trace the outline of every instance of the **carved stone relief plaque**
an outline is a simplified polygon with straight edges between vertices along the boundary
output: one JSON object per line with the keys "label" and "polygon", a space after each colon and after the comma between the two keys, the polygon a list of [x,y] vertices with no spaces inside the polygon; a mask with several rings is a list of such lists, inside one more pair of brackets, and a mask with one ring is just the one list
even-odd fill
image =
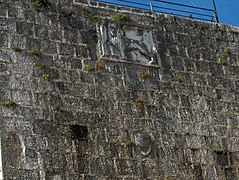
{"label": "carved stone relief plaque", "polygon": [[145,156],[150,154],[152,150],[152,145],[151,138],[148,134],[144,132],[145,133],[136,133],[134,136],[136,147],[139,153]]}
{"label": "carved stone relief plaque", "polygon": [[151,29],[147,28],[133,26],[125,25],[120,25],[113,23],[107,23],[100,26],[100,38],[101,54],[103,57],[107,57],[115,59],[120,60],[135,62],[139,62],[145,64],[158,64],[156,56],[156,49],[154,43]]}

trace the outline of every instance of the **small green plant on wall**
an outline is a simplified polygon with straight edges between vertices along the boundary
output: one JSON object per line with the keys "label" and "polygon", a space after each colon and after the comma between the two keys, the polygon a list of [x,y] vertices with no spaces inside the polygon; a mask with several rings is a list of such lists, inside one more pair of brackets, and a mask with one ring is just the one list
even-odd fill
{"label": "small green plant on wall", "polygon": [[141,71],[139,75],[141,77],[139,78],[146,79],[150,77],[150,75],[148,72],[142,71]]}
{"label": "small green plant on wall", "polygon": [[50,75],[46,74],[44,76],[43,74],[43,79],[46,81],[50,81],[51,79]]}
{"label": "small green plant on wall", "polygon": [[143,106],[144,105],[144,101],[143,98],[139,97],[136,99],[135,100],[135,101],[136,106],[140,107],[138,106]]}
{"label": "small green plant on wall", "polygon": [[176,81],[179,83],[183,83],[183,78],[180,76],[176,76]]}
{"label": "small green plant on wall", "polygon": [[16,107],[17,105],[18,104],[14,102],[9,100],[10,101],[2,102],[1,105],[9,108],[12,107]]}
{"label": "small green plant on wall", "polygon": [[90,65],[85,65],[84,70],[88,72],[93,72],[94,71],[94,67]]}
{"label": "small green plant on wall", "polygon": [[130,139],[128,139],[125,143],[126,148],[127,147],[131,147],[135,145],[135,143]]}
{"label": "small green plant on wall", "polygon": [[100,60],[102,61],[98,61],[96,65],[96,70],[104,70],[105,69],[105,65],[108,63],[104,60]]}
{"label": "small green plant on wall", "polygon": [[96,15],[95,15],[91,17],[91,20],[96,23],[101,23],[102,21],[101,17]]}
{"label": "small green plant on wall", "polygon": [[36,62],[36,67],[40,69],[40,70],[44,70],[46,67],[46,65],[42,63],[38,62],[37,64]]}
{"label": "small green plant on wall", "polygon": [[232,52],[231,51],[229,48],[222,47],[221,50],[221,54],[220,58],[218,62],[220,65],[224,65],[224,67],[227,63],[228,65],[228,60],[230,60]]}
{"label": "small green plant on wall", "polygon": [[19,53],[23,51],[20,47],[15,46],[10,48],[12,49],[12,50],[16,52],[20,52]]}
{"label": "small green plant on wall", "polygon": [[119,13],[117,15],[116,13],[113,17],[114,20],[119,22],[122,21],[129,21],[129,16],[127,14]]}
{"label": "small green plant on wall", "polygon": [[222,154],[228,154],[228,151],[226,147],[225,147],[220,150],[215,152]]}
{"label": "small green plant on wall", "polygon": [[28,51],[29,55],[40,57],[42,56],[42,52],[41,51],[34,48],[33,48]]}
{"label": "small green plant on wall", "polygon": [[158,24],[159,18],[158,20],[158,16],[154,14],[153,17],[153,22],[155,25]]}
{"label": "small green plant on wall", "polygon": [[224,65],[224,67],[227,63],[227,59],[225,58],[221,58],[219,61],[220,66],[221,65]]}
{"label": "small green plant on wall", "polygon": [[55,112],[56,111],[59,111],[60,110],[60,106],[56,105],[55,104],[53,108]]}
{"label": "small green plant on wall", "polygon": [[48,0],[30,0],[30,3],[33,8],[37,10],[43,10],[49,7],[50,4]]}
{"label": "small green plant on wall", "polygon": [[228,55],[232,53],[231,52],[228,48],[223,48],[223,51],[224,55]]}
{"label": "small green plant on wall", "polygon": [[227,149],[223,149],[222,152],[224,154],[228,154],[228,153]]}

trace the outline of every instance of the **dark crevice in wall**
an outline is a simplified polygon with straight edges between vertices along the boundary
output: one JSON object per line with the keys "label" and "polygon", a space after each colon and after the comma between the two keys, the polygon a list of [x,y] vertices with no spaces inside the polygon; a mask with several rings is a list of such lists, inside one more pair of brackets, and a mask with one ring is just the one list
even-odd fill
{"label": "dark crevice in wall", "polygon": [[78,141],[87,141],[88,131],[87,126],[71,125],[70,126],[71,136],[73,140]]}

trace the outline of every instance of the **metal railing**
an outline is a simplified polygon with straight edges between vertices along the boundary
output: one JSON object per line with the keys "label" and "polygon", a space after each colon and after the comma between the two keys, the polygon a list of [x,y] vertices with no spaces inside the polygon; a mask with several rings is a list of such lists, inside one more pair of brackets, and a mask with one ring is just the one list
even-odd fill
{"label": "metal railing", "polygon": [[186,18],[190,18],[198,20],[214,22],[219,23],[219,21],[216,7],[215,0],[211,0],[213,8],[208,8],[185,4],[172,2],[172,0],[146,0],[142,1],[136,0],[90,0],[93,1],[98,2],[105,3],[117,6],[134,8],[139,9],[151,11],[153,13],[161,13],[173,15]]}

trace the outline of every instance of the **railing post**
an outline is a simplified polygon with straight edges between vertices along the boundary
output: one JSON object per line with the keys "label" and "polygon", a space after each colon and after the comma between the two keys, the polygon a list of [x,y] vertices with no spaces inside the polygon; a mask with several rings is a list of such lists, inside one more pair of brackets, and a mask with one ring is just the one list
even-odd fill
{"label": "railing post", "polygon": [[214,11],[214,16],[216,20],[217,23],[219,23],[219,18],[218,17],[216,5],[215,0],[211,0],[213,1]]}
{"label": "railing post", "polygon": [[153,7],[152,0],[150,0],[150,9],[153,14]]}

